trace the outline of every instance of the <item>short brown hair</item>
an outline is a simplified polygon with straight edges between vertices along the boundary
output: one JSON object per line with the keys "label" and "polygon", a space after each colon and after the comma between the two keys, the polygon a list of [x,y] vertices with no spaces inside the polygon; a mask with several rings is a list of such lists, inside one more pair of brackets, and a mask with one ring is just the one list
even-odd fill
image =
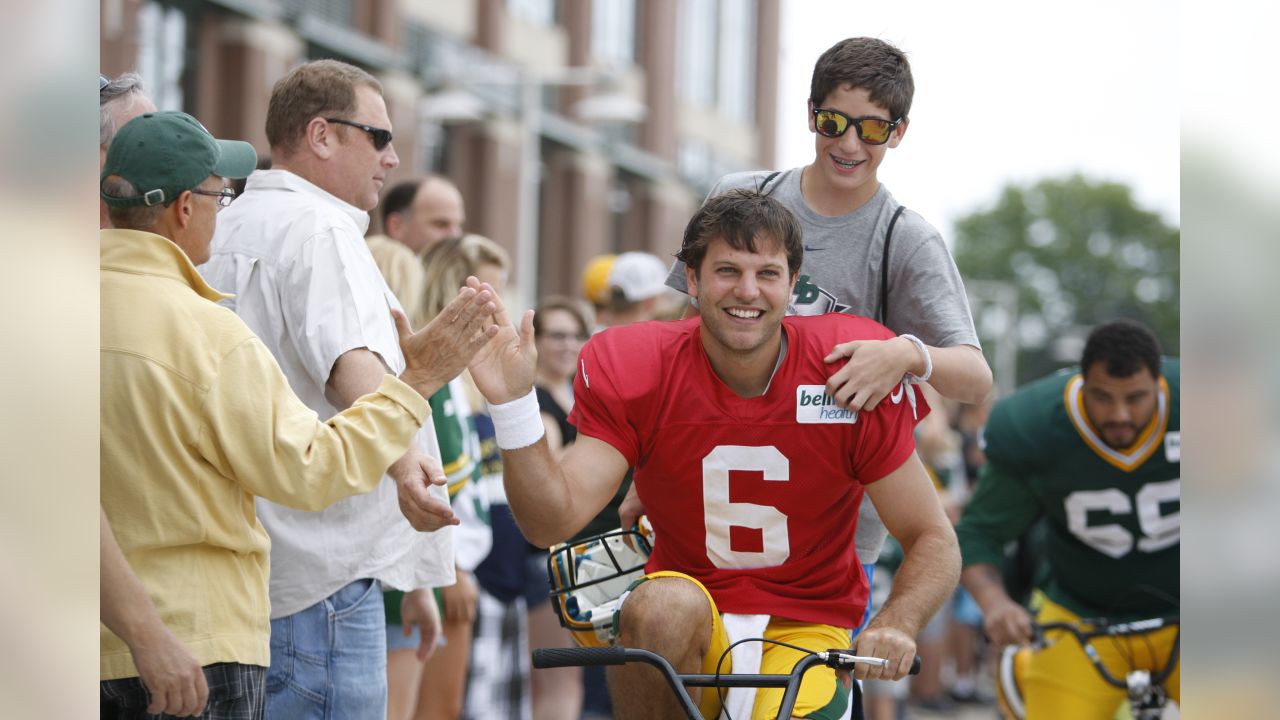
{"label": "short brown hair", "polygon": [[273,151],[280,150],[287,154],[293,152],[307,125],[316,117],[333,116],[348,118],[355,113],[357,105],[356,87],[367,86],[381,93],[382,87],[378,80],[361,68],[337,60],[325,59],[307,63],[297,67],[274,84],[269,103],[266,125],[267,139]]}
{"label": "short brown hair", "polygon": [[824,52],[816,62],[811,81],[810,100],[815,107],[820,107],[831,93],[844,86],[866,89],[872,101],[885,107],[894,121],[907,117],[912,103],[914,86],[910,65],[904,53],[893,45],[875,38],[859,37],[842,40]]}
{"label": "short brown hair", "polygon": [[[142,205],[123,207],[112,205],[107,206],[108,216],[114,228],[132,230],[152,230],[172,201],[166,203],[148,206]],[[103,192],[114,197],[127,198],[138,197],[140,194],[131,182],[117,175],[110,175],[101,182]]]}
{"label": "short brown hair", "polygon": [[692,217],[685,229],[681,249],[677,256],[700,277],[700,267],[709,244],[715,238],[722,238],[735,250],[758,253],[757,245],[760,240],[772,240],[780,244],[787,256],[788,274],[793,276],[799,271],[803,258],[802,233],[799,223],[791,211],[776,200],[751,189],[736,189],[709,199]]}

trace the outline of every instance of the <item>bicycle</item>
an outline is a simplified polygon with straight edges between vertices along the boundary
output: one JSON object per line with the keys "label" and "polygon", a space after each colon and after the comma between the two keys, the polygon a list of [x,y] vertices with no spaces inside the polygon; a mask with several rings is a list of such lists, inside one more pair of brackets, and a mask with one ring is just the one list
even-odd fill
{"label": "bicycle", "polygon": [[[1033,625],[1033,641],[1027,645],[1010,645],[1002,651],[997,674],[998,695],[1002,711],[1009,717],[1026,720],[1018,676],[1033,652],[1044,649],[1053,642],[1046,637],[1047,633],[1062,632],[1074,637],[1100,676],[1109,684],[1126,691],[1133,720],[1159,720],[1169,699],[1164,684],[1177,664],[1179,654],[1180,625],[1177,615],[1129,622],[1112,623],[1108,618],[1085,618],[1072,622],[1053,622]],[[1107,669],[1092,642],[1102,637],[1119,638],[1151,633],[1166,627],[1179,628],[1174,637],[1170,654],[1163,667],[1153,674],[1150,670],[1135,669],[1128,671],[1123,679],[1118,678]]]}
{"label": "bicycle", "polygon": [[[821,664],[834,669],[851,670],[855,663],[867,663],[883,667],[889,661],[879,658],[854,655],[850,650],[836,649],[810,653],[799,660],[789,674],[679,674],[664,657],[647,650],[615,646],[603,647],[553,648],[533,650],[532,666],[539,669],[572,666],[623,665],[630,662],[642,662],[658,668],[690,720],[704,720],[686,687],[713,688],[785,688],[778,714],[778,718],[789,718],[796,702],[802,678],[806,671]],[[860,707],[860,690],[856,681],[852,683],[850,702],[855,708]],[[909,674],[919,674],[921,660],[917,655],[913,660]]]}

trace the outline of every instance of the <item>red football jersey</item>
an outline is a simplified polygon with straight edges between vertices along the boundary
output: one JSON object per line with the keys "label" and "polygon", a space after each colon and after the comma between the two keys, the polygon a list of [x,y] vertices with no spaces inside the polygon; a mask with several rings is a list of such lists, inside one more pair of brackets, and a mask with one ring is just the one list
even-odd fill
{"label": "red football jersey", "polygon": [[833,314],[783,319],[788,349],[764,396],[746,399],[735,394],[715,375],[700,339],[700,320],[640,323],[609,329],[594,336],[582,350],[571,419],[581,432],[607,442],[621,452],[635,469],[634,482],[655,532],[655,546],[646,571],[673,570],[691,575],[707,587],[722,612],[771,615],[850,628],[862,619],[868,596],[867,582],[854,550],[854,530],[864,486],[899,468],[914,450],[913,428],[929,407],[909,386],[901,385],[871,413],[854,413],[838,408],[825,392],[825,380],[841,365],[822,362],[835,344],[855,339],[887,339],[894,334],[876,322],[857,316]]}

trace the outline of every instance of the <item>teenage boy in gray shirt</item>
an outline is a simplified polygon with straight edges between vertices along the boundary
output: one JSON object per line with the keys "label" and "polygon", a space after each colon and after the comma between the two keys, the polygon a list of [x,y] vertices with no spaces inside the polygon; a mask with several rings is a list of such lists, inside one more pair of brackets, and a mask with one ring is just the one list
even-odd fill
{"label": "teenage boy in gray shirt", "polygon": [[[815,63],[808,106],[809,131],[815,134],[815,159],[809,165],[780,172],[750,172],[727,175],[716,183],[708,198],[740,187],[754,188],[776,199],[798,216],[803,230],[804,258],[791,309],[792,314],[851,313],[876,319],[901,335],[885,341],[852,341],[835,346],[827,361],[849,356],[848,364],[830,377],[827,388],[839,403],[855,410],[871,410],[908,374],[931,384],[942,396],[965,403],[980,403],[992,389],[992,374],[981,352],[961,278],[940,233],[922,217],[899,204],[876,177],[889,148],[897,147],[906,132],[914,85],[908,60],[898,48],[875,38],[849,38],[828,49]],[[869,576],[887,533],[870,501],[862,502],[856,533],[857,553]],[[676,260],[666,283],[686,292],[684,264]],[[631,497],[623,509],[624,524],[639,515],[638,505]]]}

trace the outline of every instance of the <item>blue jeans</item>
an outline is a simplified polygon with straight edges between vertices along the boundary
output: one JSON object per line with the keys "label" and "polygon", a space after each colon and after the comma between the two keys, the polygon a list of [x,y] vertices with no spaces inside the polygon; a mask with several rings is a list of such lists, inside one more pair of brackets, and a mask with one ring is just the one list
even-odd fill
{"label": "blue jeans", "polygon": [[381,586],[376,580],[362,579],[349,584],[315,605],[291,615],[271,621],[271,662],[266,681],[266,719],[271,720],[308,720],[385,719],[387,697],[385,615]]}

